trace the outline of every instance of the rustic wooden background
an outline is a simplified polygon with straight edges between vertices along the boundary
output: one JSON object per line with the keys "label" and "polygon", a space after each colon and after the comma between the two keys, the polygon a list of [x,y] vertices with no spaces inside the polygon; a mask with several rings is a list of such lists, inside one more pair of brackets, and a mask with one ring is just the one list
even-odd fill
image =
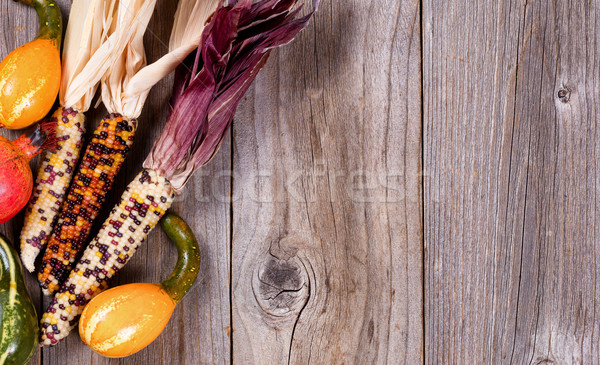
{"label": "rustic wooden background", "polygon": [[[600,154],[600,130],[597,125],[600,78],[600,4],[594,1],[525,0],[487,1],[428,0],[323,0],[318,14],[296,41],[273,55],[240,106],[233,130],[213,162],[197,174],[173,209],[191,222],[202,244],[203,268],[195,288],[177,309],[164,333],[146,349],[123,360],[108,360],[91,353],[74,334],[57,347],[38,351],[31,363],[55,364],[156,363],[325,364],[599,364],[600,360],[600,175],[596,162]],[[163,122],[172,81],[168,79],[153,89],[141,119],[139,137],[109,200],[113,203],[139,168]],[[177,254],[158,229],[114,282],[159,281],[169,274]],[[1,1],[2,57],[35,34],[35,13],[24,6],[5,0]],[[165,52],[176,1],[161,0],[147,35],[147,51],[151,61]],[[22,220],[22,215],[0,227],[0,231],[16,240]],[[32,278],[29,287],[38,304],[41,294]],[[93,125],[104,111],[89,113]],[[60,0],[66,16],[70,1]]]}

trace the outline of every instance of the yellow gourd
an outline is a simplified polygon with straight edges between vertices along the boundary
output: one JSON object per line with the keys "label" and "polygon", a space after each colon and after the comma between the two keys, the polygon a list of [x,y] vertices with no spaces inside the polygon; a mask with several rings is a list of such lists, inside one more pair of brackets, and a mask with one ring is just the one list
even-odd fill
{"label": "yellow gourd", "polygon": [[60,49],[62,37],[62,19],[60,10],[54,0],[18,0],[24,3],[34,7],[38,14],[40,25],[38,36],[32,41],[10,52],[0,64],[0,127],[11,129],[19,129],[24,128],[42,119],[50,110],[56,99],[59,89],[61,77],[61,70]]}
{"label": "yellow gourd", "polygon": [[158,284],[142,283],[136,283],[116,287],[103,292],[91,301],[84,310],[81,317],[79,328],[82,341],[95,351],[106,357],[121,357],[130,355],[142,349],[152,342],[162,331],[168,322],[176,305],[170,297]]}
{"label": "yellow gourd", "polygon": [[176,266],[171,276],[160,284],[140,283],[129,284],[116,287],[101,293],[89,302],[82,313],[79,323],[79,330],[82,341],[96,352],[104,356],[116,358],[130,355],[142,349],[151,343],[162,331],[167,324],[178,302],[182,300],[193,284],[198,274],[200,259],[198,244],[189,226],[178,216],[168,213],[161,221],[161,225],[169,237],[176,245],[178,252],[178,258]]}

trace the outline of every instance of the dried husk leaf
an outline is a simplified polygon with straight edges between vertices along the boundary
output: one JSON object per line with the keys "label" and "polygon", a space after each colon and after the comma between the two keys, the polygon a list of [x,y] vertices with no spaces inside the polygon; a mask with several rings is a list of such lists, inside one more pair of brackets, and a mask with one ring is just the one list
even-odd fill
{"label": "dried husk leaf", "polygon": [[65,37],[62,58],[62,72],[59,99],[62,106],[73,108],[81,112],[88,111],[100,80],[110,65],[115,42],[109,39],[110,34],[116,8],[116,0],[73,0]]}
{"label": "dried husk leaf", "polygon": [[221,0],[180,0],[177,9],[169,44],[169,52],[154,63],[145,67],[132,77],[123,94],[128,97],[149,91],[152,86],[172,72],[191,53],[198,47],[206,22],[209,17],[216,9]]}
{"label": "dried husk leaf", "polygon": [[[117,33],[121,33],[121,39],[126,40],[120,59],[115,60],[114,64],[102,80],[102,99],[109,112],[119,113],[131,119],[136,119],[141,113],[144,103],[151,88],[170,73],[196,48],[201,36],[206,20],[216,8],[220,0],[180,0],[178,6],[172,31],[169,47],[169,52],[152,64],[147,66],[143,44],[143,36],[152,13],[156,0],[129,0],[127,6],[119,10],[119,17]],[[134,12],[138,15],[131,24],[132,18],[127,16]],[[125,14],[121,14],[123,9],[129,9]]]}
{"label": "dried husk leaf", "polygon": [[318,1],[313,2],[314,10],[306,17],[296,18],[301,7],[294,8],[298,0],[265,0],[252,4],[252,0],[238,0],[226,6],[221,5],[213,16],[204,31],[199,49],[192,66],[183,64],[178,68],[175,79],[173,97],[174,107],[167,123],[144,164],[144,168],[153,169],[170,181],[175,191],[180,192],[195,170],[210,161],[220,146],[231,124],[238,104],[266,61],[272,48],[289,43],[301,29],[305,27],[318,5]]}
{"label": "dried husk leaf", "polygon": [[143,42],[143,37],[155,7],[157,0],[120,0],[118,4],[114,33],[116,45],[113,52],[115,56],[110,67],[101,80],[103,102],[110,113],[118,113],[130,119],[137,119],[140,114],[148,92],[142,93],[132,96],[124,96],[123,91],[128,85],[135,74],[147,64]]}

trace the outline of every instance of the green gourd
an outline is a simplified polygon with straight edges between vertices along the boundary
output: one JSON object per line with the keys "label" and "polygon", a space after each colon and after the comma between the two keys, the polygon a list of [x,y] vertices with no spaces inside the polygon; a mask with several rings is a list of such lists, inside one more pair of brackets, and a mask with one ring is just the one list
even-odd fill
{"label": "green gourd", "polygon": [[0,359],[0,365],[7,364],[25,364],[32,356],[38,343],[38,335],[39,329],[36,311],[25,285],[22,272],[22,267],[17,253],[5,237],[0,235]]}

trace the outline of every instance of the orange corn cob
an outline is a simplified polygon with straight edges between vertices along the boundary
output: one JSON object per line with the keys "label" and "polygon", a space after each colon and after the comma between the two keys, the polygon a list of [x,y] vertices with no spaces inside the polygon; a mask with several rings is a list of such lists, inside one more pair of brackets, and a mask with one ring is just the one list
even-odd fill
{"label": "orange corn cob", "polygon": [[100,125],[94,133],[84,155],[79,169],[74,179],[66,199],[63,204],[61,213],[47,246],[38,275],[38,279],[45,295],[49,295],[55,292],[66,278],[79,253],[86,243],[94,220],[100,210],[106,194],[111,188],[115,178],[133,142],[136,122],[127,120],[117,114],[111,114],[101,121]]}
{"label": "orange corn cob", "polygon": [[22,262],[28,271],[34,272],[34,262],[39,253],[46,245],[59,215],[60,209],[64,200],[77,164],[83,142],[83,134],[85,133],[84,114],[70,108],[60,107],[51,117],[56,123],[57,151],[47,151],[43,155],[33,193],[25,212],[24,226],[21,232],[20,240],[21,256]]}

